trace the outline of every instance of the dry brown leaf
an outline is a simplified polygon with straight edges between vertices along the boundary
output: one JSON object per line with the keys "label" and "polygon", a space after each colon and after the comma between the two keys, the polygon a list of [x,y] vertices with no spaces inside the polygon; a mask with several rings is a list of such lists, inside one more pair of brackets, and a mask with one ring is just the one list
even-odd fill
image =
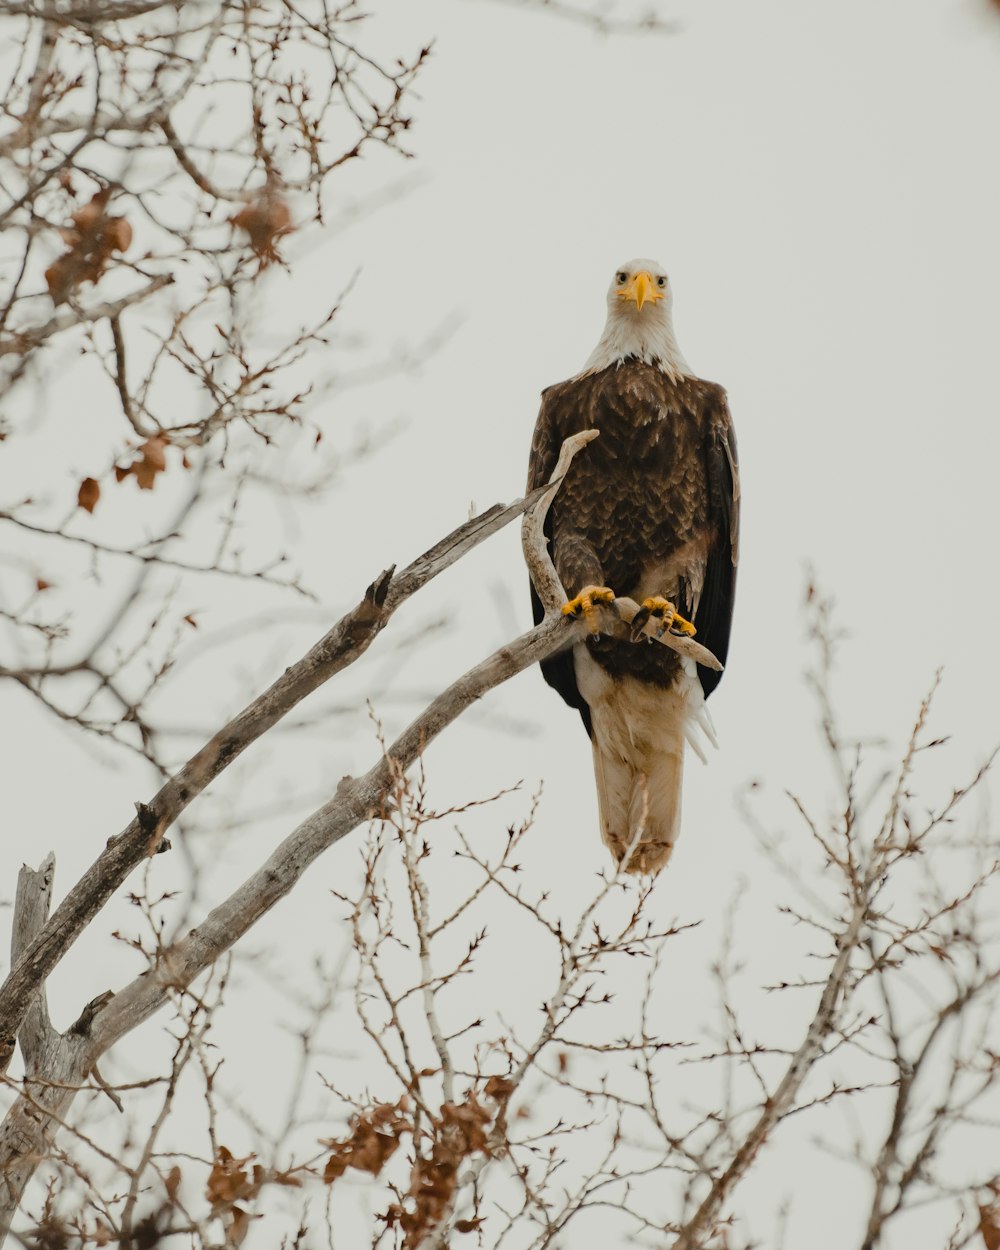
{"label": "dry brown leaf", "polygon": [[126,218],[108,218],[106,230],[106,237],[113,250],[125,252],[131,244],[133,236],[133,230]]}
{"label": "dry brown leaf", "polygon": [[247,234],[252,249],[264,266],[282,260],[276,246],[279,239],[292,231],[291,215],[287,203],[282,196],[273,190],[267,188],[259,197],[248,202],[243,209],[232,218],[232,223]]}
{"label": "dry brown leaf", "polygon": [[492,1113],[478,1103],[474,1092],[470,1092],[464,1104],[444,1103],[441,1108],[441,1133],[462,1156],[485,1150],[487,1145],[487,1137],[485,1129],[492,1119]]}
{"label": "dry brown leaf", "polygon": [[986,1250],[1000,1250],[1000,1212],[1000,1208],[993,1206],[986,1207],[979,1206],[979,1228]]}
{"label": "dry brown leaf", "polygon": [[509,1100],[515,1088],[513,1082],[507,1078],[495,1075],[489,1078],[486,1083],[484,1089],[485,1094],[495,1101],[503,1103]]}
{"label": "dry brown leaf", "polygon": [[244,1167],[253,1156],[235,1158],[225,1146],[219,1148],[218,1154],[206,1184],[206,1197],[214,1208],[227,1207],[239,1199],[255,1196],[259,1186],[253,1182]]}
{"label": "dry brown leaf", "polygon": [[[459,1168],[465,1158],[475,1153],[488,1152],[487,1128],[492,1121],[492,1113],[480,1105],[474,1091],[470,1091],[463,1103],[444,1103],[441,1108],[440,1117],[432,1122],[434,1139],[429,1156],[420,1156],[414,1162],[408,1196],[413,1208],[396,1212],[395,1220],[403,1230],[405,1250],[416,1250],[448,1213],[457,1184]],[[504,1078],[493,1078],[502,1083]]]}
{"label": "dry brown leaf", "polygon": [[140,490],[152,490],[158,474],[166,469],[166,457],[167,439],[157,436],[147,440],[136,449],[134,459],[126,465],[116,465],[115,470],[116,479],[119,483],[131,476],[135,478]]}
{"label": "dry brown leaf", "polygon": [[182,1177],[181,1169],[175,1165],[168,1174],[164,1183],[167,1196],[171,1203],[175,1203]]}
{"label": "dry brown leaf", "polygon": [[103,188],[95,194],[89,202],[71,216],[72,225],[59,232],[69,249],[45,270],[45,281],[54,304],[62,303],[84,282],[94,283],[99,280],[114,252],[124,252],[131,244],[133,235],[132,228],[126,218],[109,216],[106,211],[112,188]]}
{"label": "dry brown leaf", "polygon": [[402,1100],[395,1104],[378,1104],[354,1119],[350,1136],[344,1141],[329,1140],[321,1143],[333,1149],[324,1169],[323,1180],[328,1184],[339,1178],[349,1168],[377,1175],[400,1146],[402,1134],[413,1131]]}
{"label": "dry brown leaf", "polygon": [[245,1238],[249,1228],[250,1219],[249,1215],[243,1208],[236,1206],[231,1210],[228,1232],[228,1240],[235,1246],[241,1245]]}
{"label": "dry brown leaf", "polygon": [[88,476],[80,484],[77,503],[79,507],[92,514],[100,498],[100,484],[94,479]]}

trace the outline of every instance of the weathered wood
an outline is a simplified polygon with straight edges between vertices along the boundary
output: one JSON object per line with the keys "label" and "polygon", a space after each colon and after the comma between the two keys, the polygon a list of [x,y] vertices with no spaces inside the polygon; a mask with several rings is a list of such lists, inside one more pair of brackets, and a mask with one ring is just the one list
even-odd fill
{"label": "weathered wood", "polygon": [[0,988],[0,1075],[7,1070],[34,987],[45,980],[82,932],[132,872],[147,857],[160,847],[165,833],[197,795],[252,744],[310,694],[360,657],[404,601],[466,553],[519,516],[542,492],[536,492],[507,506],[497,505],[459,527],[397,575],[391,567],[374,579],[359,604],[339,620],[312,648],[205,744],[109,843],[65,897],[41,931],[25,947]]}
{"label": "weathered wood", "polygon": [[89,1066],[90,1039],[83,1036],[60,1036],[53,1031],[38,1059],[38,1071],[45,1076],[26,1078],[18,1098],[0,1125],[0,1247],[4,1243],[25,1188],[38,1166],[49,1154],[55,1137],[65,1120],[77,1092],[84,1082]]}
{"label": "weathered wood", "polygon": [[570,436],[563,443],[557,463],[538,502],[527,511],[522,522],[522,549],[532,583],[547,613],[559,611],[568,598],[552,561],[544,533],[544,524],[550,506],[575,455],[600,434],[598,429],[589,429]]}
{"label": "weathered wood", "polygon": [[[556,619],[495,654],[440,695],[362,779],[344,779],[333,798],[288,837],[263,866],[189,934],[163,955],[155,971],[142,975],[116,995],[96,999],[63,1037],[48,1027],[34,1073],[0,1126],[0,1245],[36,1166],[45,1158],[77,1092],[103,1052],[165,1004],[171,987],[190,984],[292,888],[320,852],[365,820],[390,789],[395,769],[408,766],[435,735],[486,691],[532,663],[573,642],[584,624]],[[295,665],[206,744],[148,804],[137,804],[137,816],[107,847],[46,924],[47,908],[35,912],[41,931],[25,923],[10,973],[0,992],[0,1070],[7,1069],[16,1036],[51,970],[137,863],[160,848],[166,829],[207,784],[299,701],[363,654],[398,606],[459,558],[536,503],[544,492],[538,491],[506,507],[496,506],[459,527],[396,576],[392,567],[376,578],[357,607],[345,616]],[[34,1021],[33,1036],[45,1031]]]}
{"label": "weathered wood", "polygon": [[[0,1125],[0,1245],[4,1241],[24,1188],[40,1161],[45,1157],[85,1075],[90,1042],[83,1037],[63,1038],[50,1023],[43,980],[32,992],[18,1036],[25,1067],[24,1085],[16,1103]],[[50,853],[36,870],[22,865],[16,891],[11,942],[11,958],[14,965],[48,919],[56,858]]]}
{"label": "weathered wood", "polygon": [[[5,1178],[0,1194],[0,1229],[11,1218],[24,1189],[70,1106],[76,1089],[106,1050],[164,1006],[171,992],[190,985],[289,892],[322,852],[379,810],[400,772],[406,770],[441,732],[484,694],[528,667],[582,641],[590,627],[586,621],[552,611],[539,626],[493,653],[436,697],[361,778],[344,778],[331,798],[294,830],[255,872],[195,928],[159,956],[156,967],[138,977],[107,1001],[96,1002],[62,1039],[55,1034],[43,1053],[40,1073],[54,1085],[34,1084],[22,1094],[0,1128],[0,1172]],[[78,894],[100,863],[112,862],[123,875],[143,857],[154,852],[171,820],[225,765],[308,692],[363,653],[394,607],[483,539],[529,507],[533,508],[531,550],[533,566],[559,586],[544,537],[544,515],[559,483],[503,509],[493,509],[456,530],[401,574],[396,593],[390,569],[371,585],[363,601],[304,658],[200,751],[143,811],[74,889]],[[601,607],[601,630],[626,637],[637,605],[628,599]],[[44,983],[48,947],[39,939],[30,940],[15,971],[37,967],[35,987]],[[96,914],[95,892],[74,902],[75,933],[61,937],[71,943],[88,921],[79,919],[90,906]],[[664,637],[665,645],[691,641]],[[99,893],[105,898],[112,892],[105,882]],[[181,795],[180,787],[196,787]]]}
{"label": "weathered wood", "polygon": [[[42,929],[47,921],[50,909],[56,857],[51,852],[42,862],[37,871],[23,864],[19,874],[15,899],[11,940],[11,967],[15,966],[24,952]],[[49,1019],[45,986],[43,981],[34,989],[18,1035],[26,1072],[38,1072],[44,1048],[55,1034]]]}

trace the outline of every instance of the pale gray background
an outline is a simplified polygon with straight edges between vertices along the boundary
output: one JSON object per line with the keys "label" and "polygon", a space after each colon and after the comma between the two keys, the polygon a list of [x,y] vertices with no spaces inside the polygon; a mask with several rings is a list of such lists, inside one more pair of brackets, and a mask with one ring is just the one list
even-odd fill
{"label": "pale gray background", "polygon": [[[804,686],[803,589],[810,564],[848,629],[836,691],[848,734],[900,743],[937,666],[946,665],[934,723],[954,741],[928,768],[929,796],[964,778],[998,740],[996,529],[997,398],[1000,25],[975,0],[818,3],[724,0],[677,6],[678,34],[601,39],[579,26],[485,3],[381,1],[377,24],[386,50],[437,40],[419,87],[411,167],[380,159],[350,175],[326,236],[288,242],[294,277],[271,275],[265,319],[304,320],[361,269],[342,323],[384,360],[444,325],[450,333],[417,371],[323,400],[315,413],[345,445],[404,423],[384,449],[348,471],[332,498],[274,536],[294,550],[325,607],[315,613],[232,586],[189,592],[205,633],[272,605],[275,623],[248,643],[192,661],[163,705],[174,721],[211,728],[292,658],[390,561],[405,562],[478,507],[520,494],[540,388],[579,369],[602,328],[605,286],[618,262],[638,254],[661,258],[673,278],[678,342],[696,371],[727,386],[740,442],[745,501],[739,595],[729,671],[711,705],[722,745],[707,767],[688,761],[682,841],[656,896],[663,916],[720,917],[743,883],[748,985],[779,979],[789,937],[774,911],[785,889],[756,856],[733,801],[751,779],[765,781],[763,812],[804,839],[781,795],[789,787],[823,808],[832,786],[814,734],[817,714]],[[442,805],[545,778],[545,796],[528,871],[576,897],[606,864],[597,831],[589,746],[577,719],[531,671],[489,697],[486,718],[466,719],[427,754],[433,796]],[[56,849],[64,887],[153,788],[144,768],[80,746],[25,696],[4,690],[4,803],[8,865]],[[391,732],[405,724],[417,701],[531,623],[515,529],[510,529],[410,606],[400,632],[447,613],[452,627],[399,665],[398,687],[414,698],[377,707]],[[232,887],[306,806],[373,757],[371,732],[333,720],[293,747],[264,743],[246,758],[243,799],[287,809],[232,836],[203,887],[207,900]],[[855,1235],[864,1178],[822,1155],[807,1156],[793,1131],[762,1159],[746,1205],[761,1230],[790,1190],[806,1197],[788,1244],[836,1248]],[[293,900],[279,907],[252,938],[273,957],[335,942],[327,890],[355,872],[356,837],[332,850]],[[135,968],[122,951],[96,939],[77,948],[54,979],[67,1013]],[[222,1025],[233,1044],[229,1072],[267,1106],[259,1067],[271,1033],[241,999]],[[716,924],[687,969],[671,969],[686,1030],[712,1002],[704,971],[719,938]],[[491,965],[499,997],[539,996],[528,949],[499,950]],[[932,1212],[901,1228],[891,1245],[933,1250],[944,1238]],[[86,414],[98,421],[104,393],[78,394],[79,475],[88,470]],[[337,698],[363,693],[382,662],[374,652]],[[401,178],[407,188],[360,217],[355,206]],[[525,811],[528,798],[509,800],[503,820]]]}

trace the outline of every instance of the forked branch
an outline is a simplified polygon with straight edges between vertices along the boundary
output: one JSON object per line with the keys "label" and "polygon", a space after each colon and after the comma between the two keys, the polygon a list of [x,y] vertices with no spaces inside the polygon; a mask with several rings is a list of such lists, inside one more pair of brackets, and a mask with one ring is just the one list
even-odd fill
{"label": "forked branch", "polygon": [[147,803],[137,804],[137,815],[121,833],[113,837],[42,928],[22,950],[0,990],[0,1073],[7,1071],[18,1032],[36,987],[42,984],[82,932],[142,860],[157,850],[166,832],[196,796],[250,746],[310,694],[361,656],[404,601],[466,553],[519,515],[535,500],[533,495],[505,507],[498,505],[459,527],[396,576],[390,567],[373,580],[360,603],[343,617],[302,657],[205,744]]}
{"label": "forked branch", "polygon": [[[103,1053],[207,969],[292,889],[318,855],[380,810],[395,781],[438,734],[476,700],[520,671],[584,639],[589,626],[585,621],[550,612],[541,625],[493,653],[434,699],[362,778],[344,778],[334,795],[285,839],[268,860],[192,931],[161,954],[156,966],[106,1001],[93,1006],[54,1047],[55,1057],[41,1076],[59,1087],[36,1097],[26,1089],[0,1128],[0,1173],[7,1177],[0,1195],[0,1229],[7,1227],[26,1185],[80,1085]],[[400,604],[477,544],[529,508],[535,513],[533,563],[558,584],[544,541],[544,517],[558,482],[506,507],[498,506],[460,527],[395,578],[391,568],[374,580],[360,604],[337,623],[314,648],[204,746],[148,804],[137,804],[137,817],[111,842],[37,935],[28,940],[0,993],[0,1037],[6,1037],[7,1062],[26,1015],[52,969],[135,866],[159,848],[170,825],[204,787],[303,698],[361,656]],[[603,610],[608,632],[628,631],[613,605]],[[560,462],[564,467],[585,442],[574,441]]]}

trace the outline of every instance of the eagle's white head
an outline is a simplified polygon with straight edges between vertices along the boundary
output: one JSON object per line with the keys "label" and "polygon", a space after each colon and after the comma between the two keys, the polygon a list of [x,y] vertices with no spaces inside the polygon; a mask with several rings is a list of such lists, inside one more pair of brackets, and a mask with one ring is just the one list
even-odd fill
{"label": "eagle's white head", "polygon": [[608,317],[601,339],[585,365],[585,373],[593,373],[631,357],[658,366],[675,380],[683,376],[693,376],[677,345],[672,322],[672,289],[667,273],[659,262],[641,258],[626,262],[616,270],[607,293]]}

